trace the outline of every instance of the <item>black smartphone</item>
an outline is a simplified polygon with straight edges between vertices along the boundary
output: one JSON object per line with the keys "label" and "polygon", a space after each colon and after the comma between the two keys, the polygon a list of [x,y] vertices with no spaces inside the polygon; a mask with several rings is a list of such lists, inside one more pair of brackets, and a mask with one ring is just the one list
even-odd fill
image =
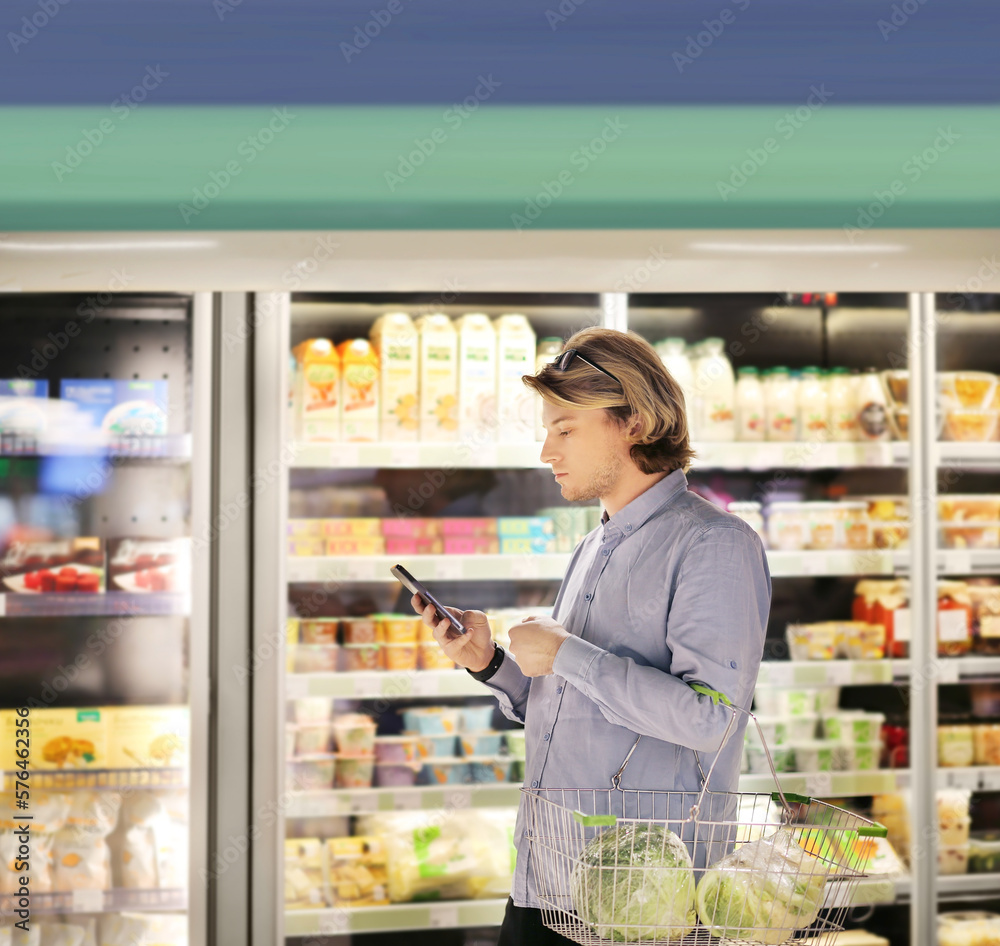
{"label": "black smartphone", "polygon": [[390,568],[390,572],[412,593],[420,597],[429,604],[433,605],[436,610],[439,619],[447,619],[456,633],[464,635],[467,631],[464,627],[426,588],[422,583],[413,576],[402,566],[397,564]]}

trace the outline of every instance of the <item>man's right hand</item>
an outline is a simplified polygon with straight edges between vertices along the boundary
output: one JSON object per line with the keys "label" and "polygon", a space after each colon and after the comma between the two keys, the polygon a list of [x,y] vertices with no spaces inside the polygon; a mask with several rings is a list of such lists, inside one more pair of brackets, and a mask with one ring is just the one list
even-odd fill
{"label": "man's right hand", "polygon": [[466,629],[464,636],[456,633],[447,619],[437,620],[437,612],[433,605],[426,604],[419,595],[414,595],[410,603],[426,625],[432,628],[434,638],[448,657],[461,667],[476,672],[484,670],[492,661],[495,650],[487,617],[483,612],[473,610],[463,611],[452,608],[447,609]]}

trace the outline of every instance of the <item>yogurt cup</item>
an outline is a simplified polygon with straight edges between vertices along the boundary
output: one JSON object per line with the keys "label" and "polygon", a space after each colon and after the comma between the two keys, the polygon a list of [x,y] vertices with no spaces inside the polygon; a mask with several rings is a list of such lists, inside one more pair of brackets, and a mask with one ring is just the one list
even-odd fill
{"label": "yogurt cup", "polygon": [[367,788],[372,786],[375,762],[373,757],[357,757],[338,755],[336,759],[334,784],[336,788],[350,789]]}
{"label": "yogurt cup", "polygon": [[295,756],[305,756],[330,753],[332,746],[332,732],[330,722],[329,723],[293,724],[288,727]]}
{"label": "yogurt cup", "polygon": [[469,763],[466,759],[448,758],[429,759],[425,760],[419,775],[419,783],[427,785],[441,785],[466,784],[470,779]]}
{"label": "yogurt cup", "polygon": [[[796,761],[794,751],[790,746],[778,746],[771,748],[771,754],[776,772],[780,773],[796,771]],[[750,774],[770,774],[770,770],[764,750],[762,746],[752,744],[745,747]]]}
{"label": "yogurt cup", "polygon": [[345,671],[351,672],[381,669],[380,644],[376,643],[367,643],[365,644],[345,644],[343,648],[343,667]]}
{"label": "yogurt cup", "polygon": [[461,708],[461,730],[468,732],[478,732],[490,729],[493,717],[493,704],[481,706],[466,706]]}
{"label": "yogurt cup", "polygon": [[344,645],[369,645],[378,643],[379,639],[378,624],[373,618],[357,617],[353,618],[342,618],[341,623]]}
{"label": "yogurt cup", "polygon": [[423,622],[419,616],[391,615],[382,615],[380,622],[382,633],[382,640],[387,643],[404,644],[416,644],[419,638],[419,628]]}
{"label": "yogurt cup", "polygon": [[457,755],[457,736],[452,734],[421,735],[416,736],[417,759],[422,759],[454,757]]}
{"label": "yogurt cup", "polygon": [[300,643],[295,646],[294,665],[295,673],[324,673],[335,672],[338,667],[338,653],[339,649],[336,643]]}
{"label": "yogurt cup", "polygon": [[295,721],[300,724],[311,723],[330,722],[333,715],[333,701],[326,697],[306,697],[293,700],[293,713]]}
{"label": "yogurt cup", "polygon": [[400,735],[396,736],[376,736],[374,742],[374,750],[376,761],[380,763],[414,763],[418,758],[417,746],[418,742],[418,737],[414,735]]}
{"label": "yogurt cup", "polygon": [[363,714],[345,714],[335,718],[332,726],[336,746],[339,753],[350,756],[372,756],[374,752],[376,727],[374,720]]}
{"label": "yogurt cup", "polygon": [[508,752],[512,758],[524,760],[525,756],[525,730],[521,729],[514,729],[503,732]]}
{"label": "yogurt cup", "polygon": [[854,744],[859,743],[872,743],[880,741],[882,726],[886,720],[884,714],[849,710],[824,715],[822,725],[823,737],[829,740]]}
{"label": "yogurt cup", "polygon": [[798,771],[803,773],[824,772],[834,771],[834,757],[835,745],[830,742],[819,740],[804,740],[791,744],[794,750],[796,767]]}
{"label": "yogurt cup", "polygon": [[495,757],[500,751],[502,732],[491,730],[479,732],[466,732],[459,735],[459,743],[462,755],[470,757],[481,756]]}
{"label": "yogurt cup", "polygon": [[470,779],[474,783],[500,783],[509,781],[512,762],[509,758],[482,756],[472,756],[467,759]]}
{"label": "yogurt cup", "polygon": [[374,766],[374,784],[379,787],[409,787],[415,785],[422,766],[418,763],[376,762]]}
{"label": "yogurt cup", "polygon": [[418,654],[418,668],[422,670],[450,670],[455,668],[455,664],[440,647],[436,641],[426,642],[422,641],[417,644]]}
{"label": "yogurt cup", "polygon": [[289,791],[305,791],[321,789],[328,789],[334,787],[336,757],[332,754],[320,754],[310,757],[302,757],[290,760],[286,764],[286,786]]}
{"label": "yogurt cup", "polygon": [[[449,734],[457,733],[460,729],[461,709],[452,707],[425,707],[407,709],[403,711],[404,726],[406,730],[426,735]],[[473,728],[487,728],[488,725]]]}
{"label": "yogurt cup", "polygon": [[417,669],[417,643],[384,642],[382,646],[382,656],[384,668],[389,671],[412,671]]}

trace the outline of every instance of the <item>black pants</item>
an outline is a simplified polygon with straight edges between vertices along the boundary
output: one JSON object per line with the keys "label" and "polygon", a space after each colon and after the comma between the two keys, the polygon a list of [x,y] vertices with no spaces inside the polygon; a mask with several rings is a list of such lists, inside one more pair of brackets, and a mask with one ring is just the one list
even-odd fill
{"label": "black pants", "polygon": [[497,946],[573,946],[572,941],[545,927],[543,923],[540,909],[517,907],[509,897],[507,904]]}

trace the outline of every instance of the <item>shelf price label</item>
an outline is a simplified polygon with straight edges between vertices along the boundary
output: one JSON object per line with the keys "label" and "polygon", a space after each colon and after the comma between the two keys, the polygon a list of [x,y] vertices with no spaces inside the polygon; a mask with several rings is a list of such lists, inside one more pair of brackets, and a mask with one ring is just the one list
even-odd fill
{"label": "shelf price label", "polygon": [[461,580],[463,576],[462,558],[457,556],[444,556],[437,561],[435,569],[435,577],[440,580]]}
{"label": "shelf price label", "polygon": [[71,913],[101,913],[104,909],[104,894],[102,890],[88,889],[73,889],[71,897]]}
{"label": "shelf price label", "polygon": [[418,810],[422,808],[423,800],[421,792],[417,791],[398,791],[393,793],[393,804],[395,810]]}
{"label": "shelf price label", "polygon": [[511,561],[511,574],[514,579],[538,579],[540,572],[539,563],[530,556],[520,556]]}
{"label": "shelf price label", "polygon": [[287,699],[298,699],[308,697],[309,693],[308,680],[304,675],[294,674],[288,674],[286,677],[285,690]]}
{"label": "shelf price label", "polygon": [[458,905],[453,903],[443,903],[432,905],[429,909],[429,922],[428,924],[430,928],[457,928],[459,925],[459,914]]}
{"label": "shelf price label", "polygon": [[978,790],[980,774],[978,770],[960,769],[945,769],[943,774],[946,787],[953,788],[968,789],[973,791]]}
{"label": "shelf price label", "polygon": [[980,775],[980,790],[985,791],[1000,791],[1000,767],[988,767],[981,770]]}
{"label": "shelf price label", "polygon": [[374,812],[378,810],[378,798],[373,794],[360,792],[351,796],[350,801],[350,809],[351,813],[363,813]]}
{"label": "shelf price label", "polygon": [[354,689],[354,696],[360,698],[373,698],[382,696],[383,690],[383,679],[376,670],[369,675],[356,675],[353,681]]}
{"label": "shelf price label", "polygon": [[833,778],[830,772],[807,773],[805,780],[806,794],[815,797],[828,797],[833,794]]}

